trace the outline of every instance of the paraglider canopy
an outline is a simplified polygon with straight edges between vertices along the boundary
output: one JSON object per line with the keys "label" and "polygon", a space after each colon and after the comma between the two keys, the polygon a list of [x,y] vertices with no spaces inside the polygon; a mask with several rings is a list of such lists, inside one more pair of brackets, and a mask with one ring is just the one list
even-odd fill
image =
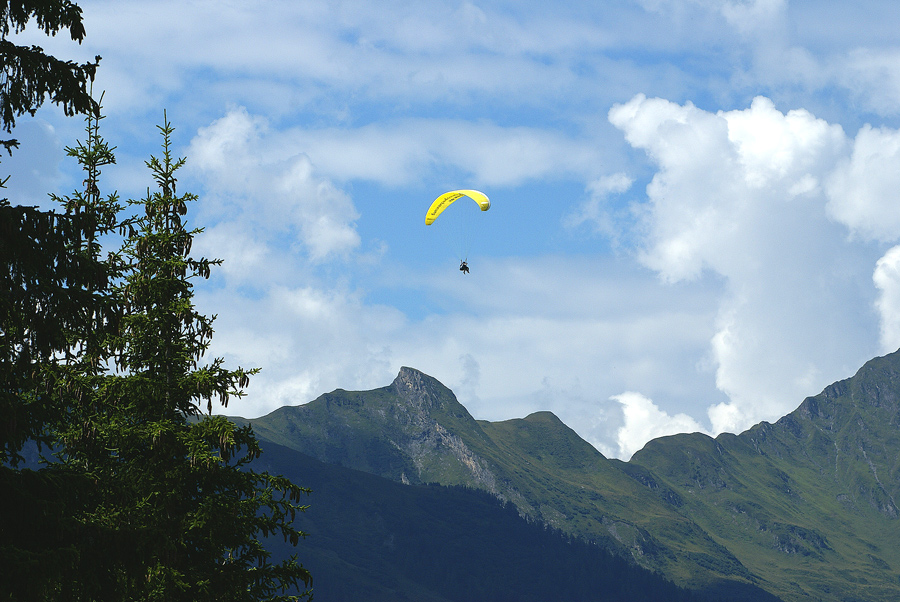
{"label": "paraglider canopy", "polygon": [[490,201],[484,193],[476,190],[455,190],[440,195],[432,204],[426,214],[425,225],[431,225],[440,214],[448,207],[457,200],[465,196],[470,198],[476,202],[482,211],[487,211],[490,207]]}

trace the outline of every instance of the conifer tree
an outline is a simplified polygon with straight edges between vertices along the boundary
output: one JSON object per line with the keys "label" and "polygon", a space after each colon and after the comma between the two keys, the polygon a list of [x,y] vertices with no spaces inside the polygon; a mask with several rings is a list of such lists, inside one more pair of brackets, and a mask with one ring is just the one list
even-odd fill
{"label": "conifer tree", "polygon": [[[259,538],[277,534],[295,544],[303,534],[292,525],[305,490],[280,477],[251,471],[247,464],[261,452],[251,431],[200,411],[241,392],[253,370],[225,370],[221,359],[200,365],[212,332],[212,322],[193,308],[191,279],[208,276],[214,262],[189,257],[194,231],[185,228],[184,217],[193,195],[175,195],[175,172],[184,162],[170,157],[170,124],[163,125],[163,157],[148,162],[159,189],[138,203],[144,214],[120,221],[121,206],[116,195],[100,196],[100,168],[115,161],[113,150],[99,137],[99,104],[92,100],[89,87],[99,60],[81,65],[49,56],[36,46],[18,46],[7,38],[33,22],[48,36],[66,30],[79,43],[85,35],[80,8],[68,0],[0,0],[0,126],[10,133],[17,117],[33,113],[49,98],[68,114],[88,114],[88,139],[67,150],[85,169],[84,188],[61,200],[62,213],[17,206],[0,199],[0,492],[0,532],[1,600],[287,600],[286,587],[311,584],[309,573],[293,559],[273,565]],[[40,470],[21,469],[23,444],[34,441],[54,446],[60,460]],[[116,231],[126,239],[121,251],[104,254],[99,240]],[[0,143],[9,152],[18,144],[12,139]]]}
{"label": "conifer tree", "polygon": [[57,598],[61,584],[77,582],[83,549],[93,543],[90,535],[80,528],[75,518],[82,510],[93,483],[85,471],[17,470],[25,441],[49,444],[57,443],[59,430],[69,428],[74,404],[104,371],[112,352],[107,344],[118,327],[121,308],[112,286],[123,268],[115,253],[103,259],[99,239],[120,226],[117,215],[122,208],[115,194],[102,199],[97,186],[101,167],[114,162],[113,152],[98,136],[99,119],[88,118],[88,141],[66,150],[82,164],[87,175],[83,189],[61,201],[63,213],[47,212],[0,203],[0,338],[0,492],[0,517],[0,562],[6,576],[0,589],[0,600],[52,600]]}
{"label": "conifer tree", "polygon": [[[88,84],[93,80],[100,58],[95,56],[95,61],[82,64],[62,60],[45,53],[41,47],[18,45],[8,39],[11,32],[20,34],[31,23],[48,35],[54,36],[62,30],[68,30],[72,40],[81,43],[85,35],[81,8],[69,0],[0,0],[0,124],[7,133],[11,132],[17,117],[27,113],[33,115],[48,97],[69,116],[94,112],[99,108],[89,93]],[[17,146],[17,140],[0,140],[7,150]]]}
{"label": "conifer tree", "polygon": [[[202,363],[213,332],[211,318],[201,315],[192,304],[194,278],[207,278],[218,261],[191,258],[192,238],[202,230],[187,227],[188,206],[197,196],[177,193],[176,171],[186,162],[171,155],[171,125],[164,121],[162,155],[147,161],[158,189],[139,201],[128,201],[138,209],[138,216],[121,224],[127,231],[122,249],[108,260],[120,275],[112,294],[122,309],[118,328],[82,346],[79,359],[61,379],[58,394],[67,398],[68,416],[57,432],[61,463],[45,469],[63,475],[84,475],[93,485],[82,490],[75,518],[79,543],[92,542],[79,548],[78,577],[59,588],[60,599],[91,600],[297,600],[284,592],[311,582],[309,573],[293,559],[272,564],[259,536],[279,535],[296,545],[303,533],[292,525],[306,490],[281,477],[253,471],[247,465],[262,453],[250,427],[239,428],[224,417],[210,415],[214,402],[226,405],[231,396],[240,396],[254,370],[226,369],[221,358]],[[72,150],[90,173],[93,157],[102,157],[105,143],[97,136]],[[107,360],[115,366],[116,374],[106,372]],[[89,191],[98,187],[89,175]]]}
{"label": "conifer tree", "polygon": [[[78,554],[71,521],[66,521],[86,482],[83,477],[17,469],[23,460],[22,449],[27,441],[46,442],[52,439],[53,424],[65,415],[52,394],[61,357],[116,320],[116,308],[107,294],[112,279],[106,263],[98,260],[98,248],[88,243],[107,228],[109,214],[104,215],[98,204],[73,213],[58,213],[13,204],[0,197],[0,492],[0,562],[4,576],[0,599],[41,600],[72,573]],[[68,0],[0,0],[0,127],[11,134],[16,118],[36,111],[48,98],[68,115],[94,112],[97,106],[87,89],[99,62],[79,64],[48,55],[38,46],[19,46],[8,38],[34,24],[48,36],[67,30],[74,41],[81,42],[85,34],[80,8]],[[4,139],[0,143],[9,154],[18,144],[15,139]],[[9,180],[0,176],[0,189]]]}
{"label": "conifer tree", "polygon": [[[26,440],[40,440],[46,436],[45,424],[53,414],[47,403],[47,397],[28,393],[40,389],[40,366],[46,365],[69,347],[74,332],[89,332],[94,321],[106,319],[107,310],[100,295],[109,281],[105,267],[86,255],[80,243],[91,236],[103,220],[91,210],[71,214],[42,211],[32,207],[15,206],[5,199],[0,199],[0,369],[0,465],[20,462],[20,449]],[[98,62],[79,64],[47,55],[40,47],[18,45],[9,40],[10,33],[20,33],[32,24],[50,36],[67,29],[73,41],[81,42],[86,35],[80,7],[68,0],[0,0],[0,127],[10,134],[18,116],[34,113],[48,99],[61,106],[67,115],[95,113],[98,108],[89,91]],[[14,138],[0,141],[9,153],[18,143]],[[9,179],[0,177],[0,188]]]}

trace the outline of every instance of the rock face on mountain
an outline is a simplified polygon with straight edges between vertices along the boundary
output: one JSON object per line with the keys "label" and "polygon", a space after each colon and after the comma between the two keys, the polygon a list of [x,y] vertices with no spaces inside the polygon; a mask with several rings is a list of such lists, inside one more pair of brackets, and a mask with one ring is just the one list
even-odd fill
{"label": "rock face on mountain", "polygon": [[251,422],[258,436],[322,460],[409,484],[434,483],[475,487],[516,505],[522,515],[603,546],[664,574],[677,584],[733,600],[894,600],[900,598],[900,545],[900,415],[900,354],[869,361],[854,377],[832,385],[774,424],[762,423],[739,435],[724,434],[714,439],[700,434],[679,435],[651,441],[627,463],[605,458],[549,411],[498,423],[474,420],[451,392],[432,377],[404,367],[390,386],[366,392],[333,391],[305,405],[283,408]]}
{"label": "rock face on mountain", "polygon": [[490,443],[476,422],[450,391],[436,380],[412,369],[404,367],[389,387],[363,392],[352,392],[338,389],[302,406],[281,408],[263,418],[251,421],[259,436],[327,462],[341,465],[405,483],[434,483],[471,485],[498,494],[496,476],[466,443],[467,438]]}

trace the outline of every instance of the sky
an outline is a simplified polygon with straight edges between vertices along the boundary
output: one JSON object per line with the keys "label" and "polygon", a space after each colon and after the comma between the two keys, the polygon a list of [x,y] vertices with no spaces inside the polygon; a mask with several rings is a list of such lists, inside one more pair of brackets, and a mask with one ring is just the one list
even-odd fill
{"label": "sky", "polygon": [[[253,418],[336,389],[365,390],[389,385],[402,365],[419,369],[448,385],[475,418],[497,422],[549,409],[606,456],[627,459],[650,439],[680,432],[740,432],[761,421],[775,421],[833,382],[851,376],[866,360],[900,348],[900,35],[900,4],[887,0],[607,0],[603,2],[327,0],[282,1],[84,0],[84,44],[27,29],[17,37],[62,58],[83,61],[102,55],[94,93],[103,92],[102,135],[116,148],[117,164],[104,170],[100,191],[141,199],[153,181],[143,162],[158,151],[163,110],[175,129],[175,151],[186,158],[178,191],[197,193],[189,224],[206,229],[194,242],[194,255],[225,260],[208,281],[196,282],[196,305],[216,318],[211,354],[231,367],[261,367],[243,398],[218,411]],[[11,201],[51,207],[47,192],[70,193],[84,179],[63,149],[84,138],[83,122],[49,105],[17,122],[20,149],[4,162]],[[490,212],[457,202],[445,222],[462,224],[466,247],[454,233],[424,225],[424,214],[438,194],[458,188],[478,188],[492,199]],[[461,254],[468,260],[469,275],[457,270]]]}

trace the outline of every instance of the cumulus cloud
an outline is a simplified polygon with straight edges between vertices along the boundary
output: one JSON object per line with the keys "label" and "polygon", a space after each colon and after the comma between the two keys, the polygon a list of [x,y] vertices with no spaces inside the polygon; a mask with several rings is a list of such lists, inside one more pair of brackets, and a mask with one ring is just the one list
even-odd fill
{"label": "cumulus cloud", "polygon": [[[237,243],[258,247],[259,241],[270,240],[274,235],[294,236],[312,261],[322,261],[330,257],[344,255],[358,247],[361,241],[354,225],[359,216],[350,197],[329,181],[317,174],[308,156],[286,149],[269,131],[264,119],[250,116],[245,109],[236,109],[199,131],[188,149],[192,168],[205,182],[212,205],[207,208],[221,221],[231,225],[231,234],[244,240]],[[235,257],[238,263],[246,263],[245,259]],[[240,232],[233,224],[241,224]]]}
{"label": "cumulus cloud", "polygon": [[616,457],[627,460],[636,452],[642,448],[647,441],[660,437],[679,433],[702,432],[707,432],[701,425],[688,415],[679,413],[673,416],[660,409],[652,400],[636,392],[625,392],[610,398],[619,403],[624,417],[624,424],[616,431],[616,442],[618,446]]}
{"label": "cumulus cloud", "polygon": [[840,162],[828,182],[828,209],[835,219],[847,225],[853,232],[861,237],[886,242],[896,240],[900,235],[900,214],[897,210],[900,193],[900,132],[886,128],[876,128],[866,125],[858,133],[853,143],[851,155]]}
{"label": "cumulus cloud", "polygon": [[204,191],[197,216],[207,229],[195,240],[194,253],[224,259],[209,286],[198,287],[197,302],[201,309],[217,314],[216,335],[208,355],[225,357],[230,365],[263,366],[263,372],[252,380],[249,391],[254,409],[229,408],[232,412],[256,415],[286,404],[305,402],[323,392],[323,387],[352,386],[384,378],[390,356],[383,343],[404,319],[400,311],[379,305],[367,306],[343,278],[324,280],[318,275],[320,270],[337,269],[357,259],[361,239],[355,227],[359,215],[350,196],[316,170],[310,158],[269,128],[268,122],[238,107],[197,132],[188,149],[190,175],[198,180]]}
{"label": "cumulus cloud", "polygon": [[894,246],[877,262],[873,277],[874,282],[880,293],[876,305],[881,319],[880,334],[881,350],[886,353],[896,351],[900,346],[900,246]]}
{"label": "cumulus cloud", "polygon": [[[251,380],[248,397],[226,410],[232,413],[250,417],[264,414],[281,406],[305,403],[325,392],[341,387],[348,389],[367,389],[388,384],[398,366],[389,344],[406,326],[406,318],[397,309],[381,305],[366,305],[357,294],[338,285],[329,286],[307,282],[279,285],[264,277],[260,278],[267,287],[263,294],[243,294],[239,288],[203,289],[198,292],[197,301],[199,309],[217,313],[216,333],[208,354],[213,357],[223,356],[230,366],[261,367],[262,371]],[[291,274],[297,280],[304,280],[299,272]]]}
{"label": "cumulus cloud", "polygon": [[[770,100],[759,96],[748,109],[711,113],[694,106],[638,96],[627,103],[613,107],[608,117],[634,147],[643,149],[659,168],[647,188],[647,201],[638,207],[641,261],[667,282],[691,281],[708,271],[723,277],[727,288],[721,299],[715,334],[710,340],[710,356],[716,367],[716,386],[728,395],[730,401],[713,405],[708,412],[713,432],[741,430],[760,420],[777,418],[807,395],[828,384],[831,375],[866,358],[861,354],[871,322],[857,317],[857,307],[869,305],[871,297],[863,281],[866,262],[873,262],[870,249],[849,242],[844,227],[832,218],[837,210],[826,211],[828,183],[847,157],[850,143],[840,126],[822,121],[803,109],[781,113]],[[881,140],[880,152],[890,152],[890,145]],[[865,144],[865,131],[856,144]],[[864,162],[870,171],[878,165]],[[842,189],[833,182],[830,190]]]}

